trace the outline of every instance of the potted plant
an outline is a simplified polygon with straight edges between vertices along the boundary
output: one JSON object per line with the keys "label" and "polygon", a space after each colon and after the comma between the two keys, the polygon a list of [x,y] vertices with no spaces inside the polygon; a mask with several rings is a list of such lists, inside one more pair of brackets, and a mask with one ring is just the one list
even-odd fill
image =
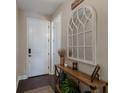
{"label": "potted plant", "polygon": [[62,73],[61,77],[62,75],[63,77],[61,80],[61,86],[60,84],[62,92],[63,93],[80,93],[80,91],[77,85],[73,80],[68,78],[66,75],[67,74]]}

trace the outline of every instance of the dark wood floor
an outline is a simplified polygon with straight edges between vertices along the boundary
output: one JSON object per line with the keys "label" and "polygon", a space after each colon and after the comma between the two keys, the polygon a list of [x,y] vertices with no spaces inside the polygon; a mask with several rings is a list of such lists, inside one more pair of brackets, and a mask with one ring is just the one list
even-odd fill
{"label": "dark wood floor", "polygon": [[17,87],[17,92],[15,93],[24,93],[24,91],[26,91],[37,88],[44,86],[49,85],[54,89],[54,83],[55,85],[54,79],[54,75],[42,75],[44,76],[40,76],[29,78],[28,79],[19,81],[18,88]]}

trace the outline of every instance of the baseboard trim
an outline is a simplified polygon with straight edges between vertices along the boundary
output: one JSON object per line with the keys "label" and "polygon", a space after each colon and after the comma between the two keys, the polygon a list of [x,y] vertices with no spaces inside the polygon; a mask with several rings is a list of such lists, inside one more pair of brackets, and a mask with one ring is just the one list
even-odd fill
{"label": "baseboard trim", "polygon": [[44,75],[40,75],[29,77],[27,78],[33,78],[43,76],[50,75],[48,74],[42,74]]}
{"label": "baseboard trim", "polygon": [[26,75],[20,75],[19,77],[18,75],[18,80],[24,80],[28,78],[28,76]]}
{"label": "baseboard trim", "polygon": [[16,91],[18,87],[18,85],[20,80],[24,80],[28,78],[28,76],[26,75],[21,75],[19,76],[18,77],[16,83]]}
{"label": "baseboard trim", "polygon": [[50,72],[49,75],[54,75],[54,72]]}
{"label": "baseboard trim", "polygon": [[19,82],[19,80],[17,78],[16,85],[16,90],[17,90]]}

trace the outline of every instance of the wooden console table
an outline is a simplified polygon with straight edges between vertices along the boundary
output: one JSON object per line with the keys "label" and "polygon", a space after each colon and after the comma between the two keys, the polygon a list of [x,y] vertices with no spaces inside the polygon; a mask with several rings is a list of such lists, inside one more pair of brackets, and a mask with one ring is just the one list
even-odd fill
{"label": "wooden console table", "polygon": [[60,83],[59,85],[60,79],[59,81],[60,75],[60,73],[63,71],[67,74],[71,75],[73,77],[77,80],[78,80],[78,84],[79,83],[81,82],[90,87],[91,91],[91,93],[96,93],[96,90],[100,88],[104,89],[103,90],[103,93],[107,93],[106,90],[108,84],[106,84],[108,83],[102,80],[97,80],[97,79],[92,82],[91,81],[91,77],[88,75],[84,73],[80,73],[82,72],[72,70],[71,68],[58,65],[55,65],[55,86],[56,84],[55,91],[56,91],[60,93],[61,93],[60,86],[59,88]]}

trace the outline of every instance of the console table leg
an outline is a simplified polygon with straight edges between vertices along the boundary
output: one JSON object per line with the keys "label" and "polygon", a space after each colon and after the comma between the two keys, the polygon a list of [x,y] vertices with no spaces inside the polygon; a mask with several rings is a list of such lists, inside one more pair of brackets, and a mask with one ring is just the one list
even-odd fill
{"label": "console table leg", "polygon": [[107,93],[107,87],[105,85],[103,88],[103,93]]}
{"label": "console table leg", "polygon": [[97,88],[95,87],[90,86],[91,92],[92,93],[97,93]]}
{"label": "console table leg", "polygon": [[91,90],[91,93],[97,93],[97,91],[95,90]]}

